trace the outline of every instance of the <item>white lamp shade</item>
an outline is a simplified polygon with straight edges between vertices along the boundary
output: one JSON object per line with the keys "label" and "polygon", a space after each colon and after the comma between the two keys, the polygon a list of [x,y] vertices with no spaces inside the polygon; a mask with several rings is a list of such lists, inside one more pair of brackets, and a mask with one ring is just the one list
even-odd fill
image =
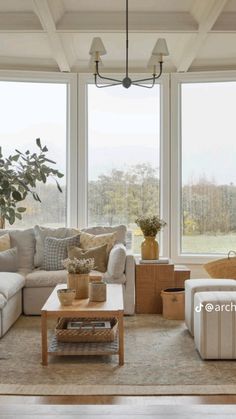
{"label": "white lamp shade", "polygon": [[159,38],[156,43],[152,52],[152,55],[161,55],[168,56],[169,54],[168,48],[166,42],[166,40],[162,38]]}
{"label": "white lamp shade", "polygon": [[96,37],[94,38],[93,38],[89,53],[91,55],[96,55],[94,54],[99,53],[99,55],[104,55],[106,54],[106,50],[102,41],[100,37]]}
{"label": "white lamp shade", "polygon": [[161,55],[151,55],[151,56],[147,64],[147,66],[148,68],[159,65],[160,61],[162,61],[162,59]]}

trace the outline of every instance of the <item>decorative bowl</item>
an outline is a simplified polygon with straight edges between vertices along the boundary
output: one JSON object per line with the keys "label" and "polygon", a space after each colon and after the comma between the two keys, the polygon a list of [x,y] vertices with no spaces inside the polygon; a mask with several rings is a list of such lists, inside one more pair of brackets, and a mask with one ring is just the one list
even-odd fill
{"label": "decorative bowl", "polygon": [[76,290],[74,289],[68,288],[66,289],[61,289],[57,290],[57,295],[59,300],[61,304],[62,305],[66,306],[71,305],[74,300],[76,295]]}

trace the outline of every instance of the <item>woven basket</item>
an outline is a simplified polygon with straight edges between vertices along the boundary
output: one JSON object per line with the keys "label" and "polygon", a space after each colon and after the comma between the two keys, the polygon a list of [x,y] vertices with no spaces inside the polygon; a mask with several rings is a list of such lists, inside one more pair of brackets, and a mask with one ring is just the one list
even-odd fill
{"label": "woven basket", "polygon": [[[58,341],[65,342],[110,342],[114,341],[117,333],[118,327],[118,323],[116,318],[111,318],[107,319],[103,318],[60,318],[56,327],[55,332]],[[76,329],[78,330],[67,329],[67,323],[70,321],[82,321],[87,323],[91,321],[111,321],[111,329],[98,330],[94,329],[92,330]]]}
{"label": "woven basket", "polygon": [[221,278],[236,279],[236,256],[231,257],[230,255],[232,254],[236,254],[234,251],[230,251],[227,258],[225,258],[210,262],[206,264],[204,264],[204,267],[208,274],[213,278]]}

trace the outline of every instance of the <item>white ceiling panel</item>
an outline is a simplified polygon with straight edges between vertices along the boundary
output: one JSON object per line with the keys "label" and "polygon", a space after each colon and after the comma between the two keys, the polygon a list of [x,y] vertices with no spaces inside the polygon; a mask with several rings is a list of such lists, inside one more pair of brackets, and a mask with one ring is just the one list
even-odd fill
{"label": "white ceiling panel", "polygon": [[33,7],[32,2],[32,0],[0,0],[0,13],[3,12],[14,12],[18,11],[19,12],[23,12],[32,11]]}
{"label": "white ceiling panel", "polygon": [[33,33],[29,34],[25,34],[7,33],[9,34],[0,33],[0,56],[17,57],[30,57],[34,58],[36,57],[47,58],[51,58],[51,51],[48,42],[47,35],[42,33],[43,34],[37,34]]}
{"label": "white ceiling panel", "polygon": [[214,33],[216,34],[209,34],[204,44],[198,54],[196,59],[215,59],[236,58],[236,34],[224,34],[220,33],[220,34]]}
{"label": "white ceiling panel", "polygon": [[[129,10],[138,11],[178,11],[189,11],[194,3],[195,0],[133,0],[129,0]],[[125,0],[62,0],[63,5],[65,10],[68,11],[125,11]]]}

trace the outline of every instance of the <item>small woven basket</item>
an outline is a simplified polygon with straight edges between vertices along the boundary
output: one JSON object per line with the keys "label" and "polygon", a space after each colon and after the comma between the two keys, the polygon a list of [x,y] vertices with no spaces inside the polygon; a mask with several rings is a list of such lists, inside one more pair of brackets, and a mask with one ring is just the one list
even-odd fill
{"label": "small woven basket", "polygon": [[[111,342],[115,340],[118,328],[118,322],[116,318],[72,318],[60,318],[56,327],[55,332],[58,341],[65,342]],[[67,323],[70,321],[80,321],[88,323],[92,321],[111,321],[111,329],[97,330],[94,328],[90,330],[82,329],[67,329]]]}
{"label": "small woven basket", "polygon": [[[205,264],[204,267],[208,274],[213,278],[221,278],[236,279],[236,254],[234,251],[230,251],[227,258],[219,259]],[[230,254],[234,254],[233,258]]]}

